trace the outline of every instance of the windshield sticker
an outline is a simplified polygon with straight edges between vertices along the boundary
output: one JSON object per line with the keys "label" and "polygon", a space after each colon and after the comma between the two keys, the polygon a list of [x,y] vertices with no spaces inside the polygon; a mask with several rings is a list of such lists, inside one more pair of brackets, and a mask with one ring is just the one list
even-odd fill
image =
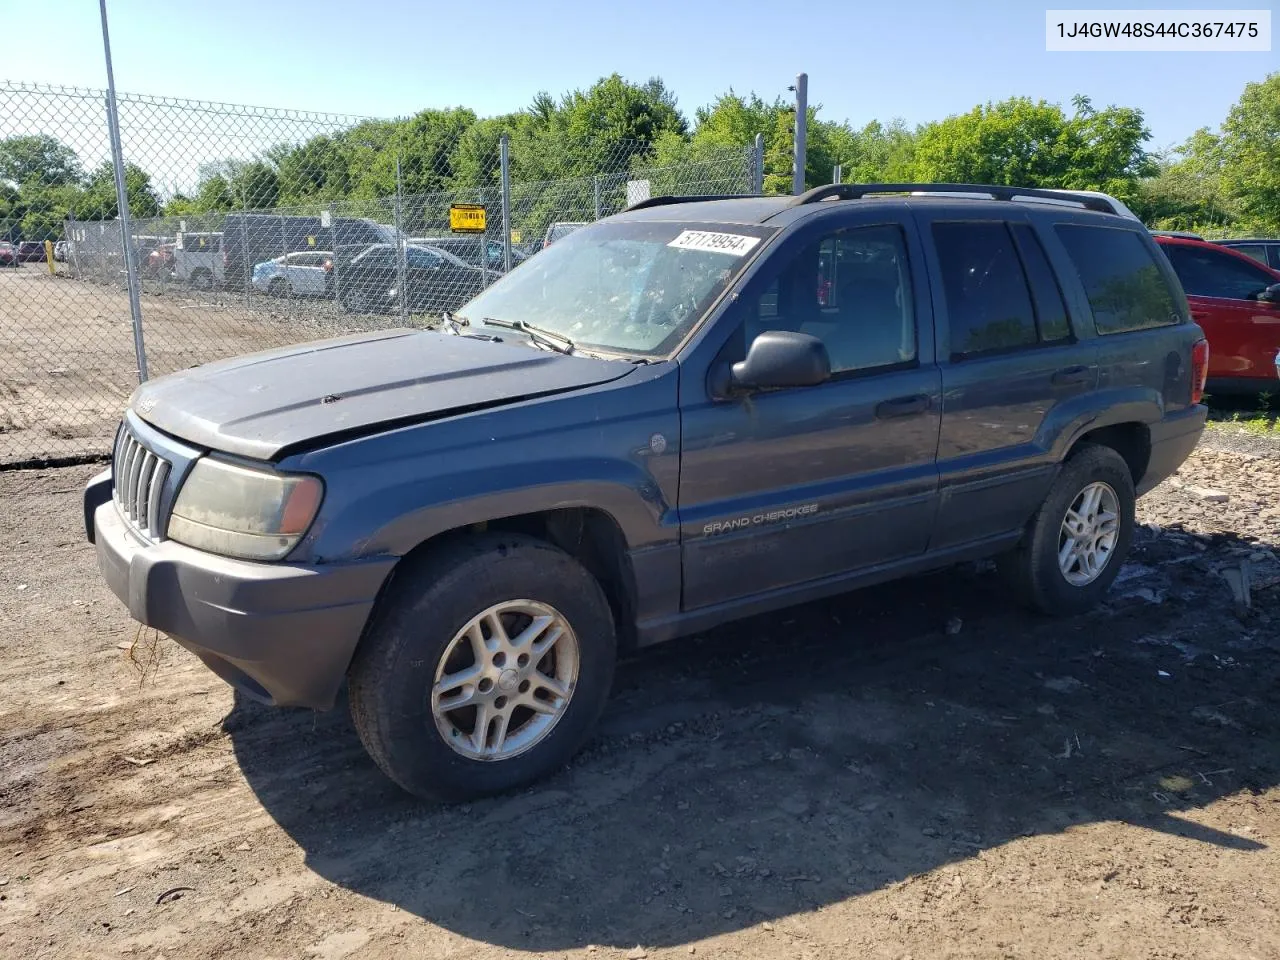
{"label": "windshield sticker", "polygon": [[760,238],[751,236],[707,231],[685,230],[667,246],[682,249],[687,249],[721,253],[737,257],[744,256],[760,242]]}

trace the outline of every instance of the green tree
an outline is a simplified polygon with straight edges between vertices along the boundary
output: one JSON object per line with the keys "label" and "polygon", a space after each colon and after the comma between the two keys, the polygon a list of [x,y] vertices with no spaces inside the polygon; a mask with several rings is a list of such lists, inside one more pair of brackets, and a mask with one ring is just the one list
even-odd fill
{"label": "green tree", "polygon": [[77,184],[81,182],[83,174],[76,152],[50,135],[16,135],[0,140],[0,179],[7,180],[16,185],[33,182],[54,186]]}
{"label": "green tree", "polygon": [[[72,210],[77,220],[107,220],[115,218],[119,214],[113,164],[108,160],[99,165],[91,174],[83,192],[78,195]],[[139,219],[154,217],[159,214],[161,205],[151,183],[150,175],[134,163],[125,163],[125,184],[131,218]]]}
{"label": "green tree", "polygon": [[1221,132],[1222,177],[1225,188],[1252,227],[1269,232],[1280,231],[1280,72],[1269,75],[1264,81],[1247,84],[1240,99],[1229,112]]}
{"label": "green tree", "polygon": [[1138,109],[1110,107],[1098,112],[1087,98],[1074,99],[1075,115],[1068,117],[1058,105],[1019,97],[974,108],[971,112],[923,126],[916,137],[914,162],[915,178],[923,182],[962,182],[1103,190],[1127,200],[1137,195],[1139,179],[1156,171],[1143,146],[1150,136]]}

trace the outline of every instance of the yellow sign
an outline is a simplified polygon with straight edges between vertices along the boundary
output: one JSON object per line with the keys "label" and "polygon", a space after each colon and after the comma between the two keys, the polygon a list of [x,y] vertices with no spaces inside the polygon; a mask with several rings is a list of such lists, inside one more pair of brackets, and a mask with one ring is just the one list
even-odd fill
{"label": "yellow sign", "polygon": [[450,208],[450,228],[453,233],[484,233],[486,229],[486,210],[484,206],[479,204],[453,204]]}
{"label": "yellow sign", "polygon": [[511,243],[521,243],[521,234],[520,230],[516,229],[511,229]]}
{"label": "yellow sign", "polygon": [[312,247],[316,246],[316,239],[314,235],[309,235],[306,237],[308,246]]}

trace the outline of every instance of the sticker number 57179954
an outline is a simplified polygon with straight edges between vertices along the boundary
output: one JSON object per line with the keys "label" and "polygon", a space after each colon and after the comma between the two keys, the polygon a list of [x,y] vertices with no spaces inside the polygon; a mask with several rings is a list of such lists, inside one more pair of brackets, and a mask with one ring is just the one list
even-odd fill
{"label": "sticker number 57179954", "polygon": [[720,253],[737,257],[743,256],[751,250],[760,242],[760,238],[751,236],[709,231],[684,230],[668,244],[669,247]]}

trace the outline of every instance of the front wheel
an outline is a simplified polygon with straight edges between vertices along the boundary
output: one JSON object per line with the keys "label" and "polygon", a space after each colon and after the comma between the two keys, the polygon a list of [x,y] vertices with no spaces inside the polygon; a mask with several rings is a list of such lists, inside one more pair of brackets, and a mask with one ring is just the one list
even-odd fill
{"label": "front wheel", "polygon": [[1125,460],[1112,448],[1089,444],[1078,449],[1067,460],[1040,509],[1032,519],[1018,548],[999,560],[1001,572],[1026,603],[1047,614],[1068,615],[1088,610],[1100,601],[1118,574],[1132,542],[1136,498],[1133,478]]}
{"label": "front wheel", "polygon": [[342,290],[342,303],[346,311],[352,313],[368,313],[370,305],[368,297],[364,291],[358,287]]}
{"label": "front wheel", "polygon": [[611,610],[597,581],[576,560],[549,544],[528,537],[491,535],[458,542],[399,571],[350,670],[350,703],[354,723],[369,754],[390,778],[417,797],[471,798],[507,790],[544,777],[564,765],[583,743],[602,711],[612,681],[616,644]]}

